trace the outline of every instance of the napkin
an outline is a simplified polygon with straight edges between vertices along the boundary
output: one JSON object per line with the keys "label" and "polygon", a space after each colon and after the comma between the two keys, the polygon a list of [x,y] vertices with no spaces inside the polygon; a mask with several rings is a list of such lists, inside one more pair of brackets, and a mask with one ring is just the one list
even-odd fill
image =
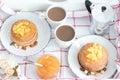
{"label": "napkin", "polygon": [[[120,37],[118,37],[116,38],[116,42],[117,54],[117,60],[116,58],[115,62],[117,68],[117,71],[113,78],[115,79],[119,79],[120,77]],[[117,28],[120,28],[118,26],[120,25],[118,25]],[[119,34],[119,31],[118,32]]]}
{"label": "napkin", "polygon": [[14,13],[16,12],[11,9],[5,4],[4,3],[2,0],[0,0],[0,6],[1,10],[2,10],[8,14],[12,15],[16,14]]}
{"label": "napkin", "polygon": [[[13,15],[17,13],[15,11],[11,9],[5,4],[4,3],[2,0],[0,0],[0,9],[4,12],[10,15]],[[0,28],[2,25],[3,20],[0,14]]]}

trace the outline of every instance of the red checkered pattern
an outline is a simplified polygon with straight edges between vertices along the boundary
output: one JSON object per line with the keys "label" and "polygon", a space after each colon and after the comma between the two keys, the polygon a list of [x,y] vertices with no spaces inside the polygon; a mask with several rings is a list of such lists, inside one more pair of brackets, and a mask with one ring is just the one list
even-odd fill
{"label": "red checkered pattern", "polygon": [[[55,56],[59,59],[60,63],[60,69],[58,74],[56,78],[50,80],[93,80],[91,79],[87,79],[79,78],[73,73],[68,64],[68,62],[67,57],[69,48],[65,49],[59,48],[55,41],[54,34],[54,29],[56,28],[52,27],[51,29],[52,33],[49,44],[40,52],[38,54],[27,57],[22,57],[14,55],[16,58],[21,68],[21,76],[25,76],[26,78],[26,80],[41,80],[38,76],[36,72],[36,68],[35,65],[34,65],[26,61],[29,60],[30,60],[35,62],[38,58],[39,57],[44,54],[51,54]],[[89,12],[87,16],[81,16],[80,14],[85,11],[87,10],[82,10],[84,11],[70,11],[68,12],[68,16],[66,22],[72,24],[74,26],[76,33],[76,39],[77,39],[83,36],[90,35],[91,35],[89,30],[91,21],[91,14],[90,16]],[[104,37],[114,44],[115,45],[116,45],[115,42],[116,38],[120,33],[117,31],[120,26],[120,4],[116,5],[114,5],[112,6],[115,11],[116,11],[117,15],[117,19],[115,23],[115,25],[111,25],[110,28],[110,30],[108,34],[104,36],[102,37]],[[1,43],[0,44],[0,51],[3,52],[7,52],[7,50],[3,47]],[[115,78],[120,78],[119,74],[120,74],[120,73],[119,73],[118,73]],[[100,79],[96,79],[94,80],[98,80]],[[4,53],[7,54],[9,53]],[[19,78],[20,80],[20,77]]]}

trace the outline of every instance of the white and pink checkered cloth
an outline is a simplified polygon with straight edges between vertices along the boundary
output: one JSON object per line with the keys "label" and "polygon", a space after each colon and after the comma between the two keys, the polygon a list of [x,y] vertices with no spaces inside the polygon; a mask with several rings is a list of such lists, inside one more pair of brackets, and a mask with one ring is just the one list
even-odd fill
{"label": "white and pink checkered cloth", "polygon": [[[33,56],[26,57],[22,57],[14,55],[16,58],[21,68],[21,72],[22,72],[21,76],[19,76],[19,79],[22,80],[40,80],[36,72],[36,70],[35,66],[30,63],[25,61],[25,59],[32,60],[32,61],[36,61],[36,60],[39,56],[47,53],[55,55],[59,60],[60,62],[60,69],[58,74],[55,80],[87,80],[83,78],[78,78],[71,70],[68,64],[67,57],[68,53],[68,49],[63,49],[58,47],[55,41],[54,34],[53,35],[54,28],[51,28],[52,33],[49,44],[48,44],[46,48],[45,48],[39,53]],[[91,17],[87,12],[86,10],[81,10],[83,11],[70,11],[68,12],[68,16],[66,22],[68,22],[72,24],[75,28],[76,34],[76,39],[77,39],[83,36],[90,35],[90,31],[89,30],[91,21]],[[115,23],[115,25],[111,25],[109,33],[105,36],[103,36],[116,46],[119,56],[120,56],[120,41],[117,41],[116,43],[116,39],[120,34],[120,4],[117,4],[112,6],[114,10],[115,10],[117,15],[117,19]],[[113,79],[120,79],[120,57],[117,57],[116,55],[116,59],[115,62],[118,70],[117,71],[115,75],[114,77],[113,75]],[[1,10],[11,15],[14,15],[15,13],[15,12],[8,8],[4,3],[0,1],[0,6]],[[10,54],[2,45],[0,41],[0,54],[1,52],[5,54]],[[2,21],[4,17],[2,16],[4,15],[0,14],[0,25],[2,25]]]}

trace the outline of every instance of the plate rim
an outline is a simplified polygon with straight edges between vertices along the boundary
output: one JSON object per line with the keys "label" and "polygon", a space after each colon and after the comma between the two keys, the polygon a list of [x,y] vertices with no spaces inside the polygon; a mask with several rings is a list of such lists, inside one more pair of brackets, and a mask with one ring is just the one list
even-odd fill
{"label": "plate rim", "polygon": [[[16,55],[14,51],[12,51],[5,46],[3,42],[4,38],[3,40],[1,35],[0,38],[1,43],[7,51],[15,55],[19,56],[28,57],[26,56],[31,56],[37,54],[43,50],[45,48],[47,48],[45,47],[49,44],[50,40],[51,32],[50,27],[46,21],[45,18],[44,18],[41,16],[40,16],[37,14],[33,12],[20,12],[16,14],[7,18],[4,22],[1,28],[0,33],[1,34],[2,33],[3,35],[3,31],[2,30],[6,28],[4,28],[5,26],[7,21],[11,20],[12,17],[13,18],[17,17],[22,14],[30,14],[30,16],[35,15],[33,16],[38,16],[38,19],[45,22],[45,26],[46,24],[48,29],[49,28],[48,32],[49,31],[48,41],[47,39],[47,41],[43,48],[40,49],[40,50],[33,54],[30,53],[26,55],[20,55],[17,53]],[[26,19],[24,15],[22,18],[16,19],[14,20],[25,19]],[[39,28],[38,30],[39,26],[36,26],[39,34],[40,29],[39,31]],[[15,21],[13,21],[9,24],[13,24],[11,23]],[[32,20],[28,19],[26,20],[30,20],[30,21]],[[38,25],[35,23],[34,23],[34,24]],[[18,50],[21,51],[21,49]],[[18,49],[17,47],[16,49]],[[14,19],[12,19],[12,20],[13,20]],[[43,23],[43,25],[44,25],[44,24]],[[10,38],[10,37],[9,36],[9,38]],[[38,39],[39,39],[39,38],[38,37]],[[23,52],[23,54],[24,54],[24,53]]]}
{"label": "plate rim", "polygon": [[[75,40],[70,47],[68,51],[68,59],[67,60],[68,60],[68,64],[71,70],[77,77],[82,77],[75,73],[74,70],[71,68],[71,65],[69,60],[69,57],[70,55],[69,54],[70,54],[70,51],[72,47],[76,43],[76,41],[78,42],[81,38],[85,38],[85,37],[98,37],[103,39],[106,40],[107,42],[109,42],[110,45],[112,45],[112,47],[114,47],[115,50],[116,51],[116,54],[115,55],[117,55],[117,52],[115,46],[110,41],[101,36],[98,35],[86,35],[86,36],[83,36]],[[100,78],[96,76],[90,77],[90,76],[89,77],[86,75],[86,77],[85,78],[90,78],[91,79],[91,78]],[[115,69],[116,72],[117,68]],[[115,72],[113,74],[114,75]],[[87,43],[88,43],[88,42]],[[83,45],[82,45],[83,46]],[[77,53],[76,53],[77,54]],[[80,66],[80,65],[79,65]],[[79,69],[80,70],[80,69]],[[80,71],[81,72],[81,71]],[[112,76],[111,77],[112,77]]]}

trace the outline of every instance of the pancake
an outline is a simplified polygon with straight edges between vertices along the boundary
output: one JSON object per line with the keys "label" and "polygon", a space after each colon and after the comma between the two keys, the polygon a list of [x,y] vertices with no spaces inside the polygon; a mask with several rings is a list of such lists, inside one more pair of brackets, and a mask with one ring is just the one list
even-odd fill
{"label": "pancake", "polygon": [[89,72],[100,72],[102,69],[103,71],[106,66],[108,62],[108,54],[106,49],[101,45],[97,43],[87,43],[87,44],[83,46],[80,50],[78,54],[78,60],[82,68],[84,68],[84,70],[87,70]]}
{"label": "pancake", "polygon": [[19,20],[14,23],[11,28],[11,38],[13,42],[13,44],[17,44],[15,45],[20,46],[23,48],[25,48],[29,46],[34,46],[32,45],[36,44],[36,42],[38,38],[38,32],[35,24],[32,22],[31,21],[22,19],[23,20]]}

